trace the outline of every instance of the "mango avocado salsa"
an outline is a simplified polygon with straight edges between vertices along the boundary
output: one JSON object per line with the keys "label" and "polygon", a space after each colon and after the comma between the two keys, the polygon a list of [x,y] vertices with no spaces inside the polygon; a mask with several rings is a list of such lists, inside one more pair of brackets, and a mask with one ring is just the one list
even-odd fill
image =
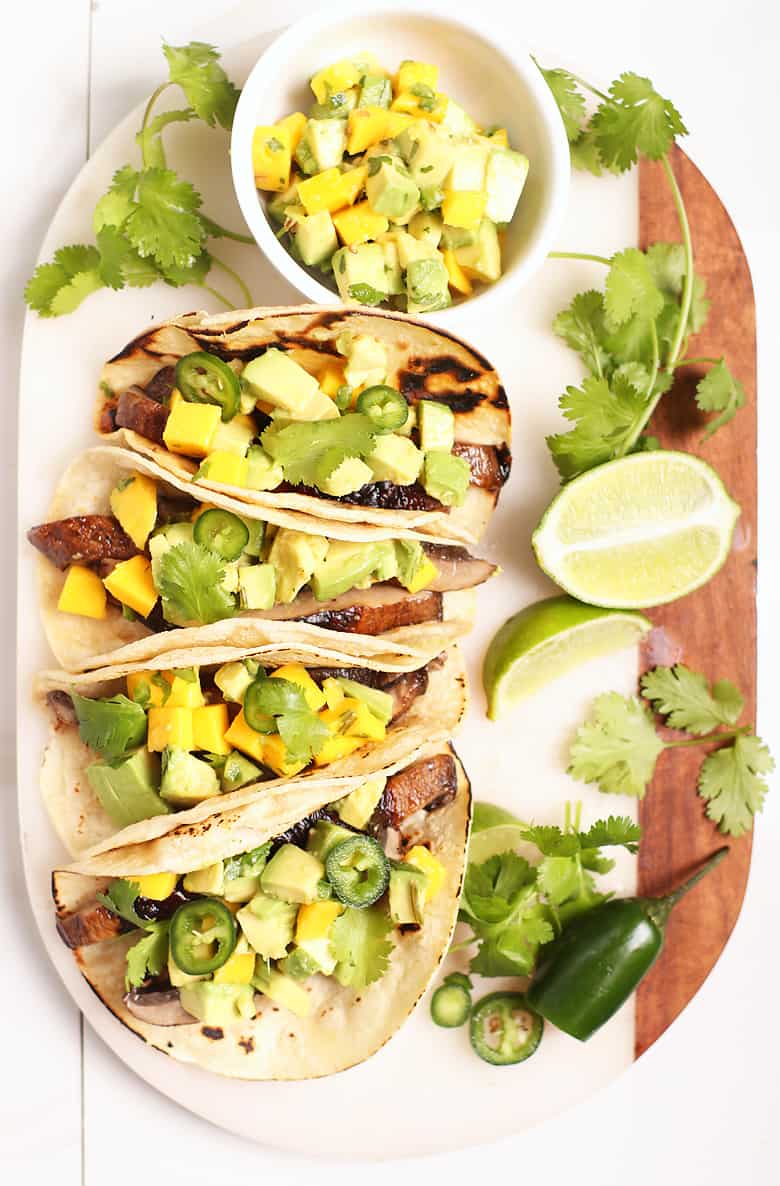
{"label": "mango avocado salsa", "polygon": [[343,302],[389,306],[411,313],[433,312],[452,304],[453,295],[468,298],[475,284],[490,284],[501,276],[501,232],[514,216],[528,174],[528,158],[511,149],[504,127],[483,128],[453,99],[438,90],[438,66],[406,59],[392,78],[368,52],[358,58],[341,60],[319,71],[309,80],[315,100],[308,114],[296,111],[273,125],[255,128],[252,151],[257,190],[275,194],[267,210],[288,250],[303,265],[333,277]]}

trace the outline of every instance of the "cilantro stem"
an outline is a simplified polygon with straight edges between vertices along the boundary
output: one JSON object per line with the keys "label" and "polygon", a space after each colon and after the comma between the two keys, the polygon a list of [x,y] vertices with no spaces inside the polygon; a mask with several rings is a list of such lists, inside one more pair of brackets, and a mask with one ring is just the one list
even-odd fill
{"label": "cilantro stem", "polygon": [[680,315],[676,333],[670,352],[667,369],[672,369],[677,362],[686,333],[692,301],[694,272],[693,267],[693,250],[691,233],[684,201],[667,154],[661,156],[661,163],[666,175],[672,192],[682,236],[685,255],[685,275],[682,294]]}
{"label": "cilantro stem", "polygon": [[455,952],[469,948],[476,942],[476,935],[472,935],[470,939],[462,941],[456,944],[451,945],[448,950],[448,954],[451,954]]}
{"label": "cilantro stem", "polygon": [[203,283],[198,285],[208,292],[221,302],[229,309],[235,309],[236,307],[229,299],[208,284]]}
{"label": "cilantro stem", "polygon": [[206,222],[207,230],[211,236],[230,239],[240,243],[253,244],[255,243],[253,236],[235,232],[223,227],[212,219],[208,218]]}
{"label": "cilantro stem", "polygon": [[696,357],[690,357],[682,359],[675,363],[675,369],[680,367],[692,365],[703,364],[715,365],[721,361],[720,358],[703,356]]}
{"label": "cilantro stem", "polygon": [[731,730],[717,731],[704,736],[668,741],[664,742],[665,748],[681,748],[723,741],[732,740],[750,731],[750,726],[743,726]]}
{"label": "cilantro stem", "polygon": [[151,116],[152,110],[162,93],[171,85],[170,81],[166,81],[158,86],[148,100],[144,113],[141,126],[139,142],[142,150],[142,160],[145,168],[149,166],[145,145],[146,143],[143,133],[146,129]]}
{"label": "cilantro stem", "polygon": [[211,254],[211,258],[212,264],[215,264],[230,276],[241,290],[242,295],[245,299],[245,307],[249,308],[253,307],[253,300],[250,292],[248,288],[236,271],[235,271],[222,261]]}
{"label": "cilantro stem", "polygon": [[571,77],[581,86],[603,101],[608,102],[610,97],[605,93],[586,81],[582,77],[572,73]]}
{"label": "cilantro stem", "polygon": [[607,266],[611,266],[611,259],[596,254],[572,252],[554,251],[548,253],[548,259],[566,259],[595,262]]}

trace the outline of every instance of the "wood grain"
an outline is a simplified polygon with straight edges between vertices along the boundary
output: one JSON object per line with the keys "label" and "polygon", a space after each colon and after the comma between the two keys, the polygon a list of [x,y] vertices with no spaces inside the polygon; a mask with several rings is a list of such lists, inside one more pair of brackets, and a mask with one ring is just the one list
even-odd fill
{"label": "wood grain", "polygon": [[[711,678],[728,677],[745,693],[744,721],[755,721],[756,643],[756,371],[755,308],[749,267],[735,228],[713,188],[683,152],[674,149],[671,162],[685,202],[693,234],[696,271],[705,278],[712,305],[707,326],[689,345],[688,357],[723,355],[746,389],[747,401],[737,418],[708,441],[702,442],[704,418],[697,410],[693,398],[694,384],[706,368],[694,366],[681,370],[673,392],[662,401],[651,427],[664,446],[694,452],[716,467],[732,497],[742,506],[731,554],[720,573],[700,591],[650,613],[656,627],[641,653],[641,669],[680,660]],[[730,842],[731,854],[675,911],[669,924],[664,952],[638,990],[636,1006],[635,1058],[639,1056],[660,1036],[692,998],[718,958],[736,922],[742,902],[750,863],[751,835]],[[660,894],[681,880],[690,867],[719,846],[724,839],[705,816],[695,786],[702,753],[698,749],[666,751],[639,814],[644,831],[639,866],[639,893]],[[639,241],[643,248],[655,241],[679,241],[680,235],[668,184],[658,164],[643,161],[640,166]]]}

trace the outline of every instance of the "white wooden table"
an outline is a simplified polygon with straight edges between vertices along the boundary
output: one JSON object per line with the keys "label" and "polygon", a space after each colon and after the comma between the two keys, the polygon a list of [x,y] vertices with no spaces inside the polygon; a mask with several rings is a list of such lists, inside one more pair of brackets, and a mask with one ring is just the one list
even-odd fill
{"label": "white wooden table", "polygon": [[[777,846],[780,841],[780,793],[776,791],[758,825],[751,882],[737,931],[712,976],[679,1022],[632,1071],[581,1108],[512,1142],[402,1168],[388,1164],[364,1170],[378,1186],[407,1172],[414,1183],[435,1172],[454,1183],[510,1173],[513,1180],[579,1181],[584,1186],[655,1186],[662,1178],[689,1186],[721,1186],[736,1176],[754,1186],[777,1186],[780,1137],[776,1120],[780,1035],[776,988],[780,971],[777,919]],[[240,1141],[188,1115],[133,1077],[84,1026],[45,958],[27,906],[17,851],[14,772],[13,589],[9,573],[0,588],[0,615],[5,673],[0,714],[0,775],[3,783],[1,860],[4,916],[0,997],[3,1060],[0,1117],[0,1180],[63,1186],[134,1186],[151,1178],[198,1186],[271,1173],[275,1183],[343,1182],[345,1170],[332,1163],[309,1164]],[[780,493],[774,438],[780,428],[775,360],[780,305],[776,272],[780,262],[777,198],[780,182],[776,148],[777,70],[780,18],[766,0],[711,0],[707,7],[684,0],[603,0],[588,6],[569,0],[535,6],[481,1],[486,23],[541,49],[553,46],[563,60],[588,61],[593,78],[608,79],[627,67],[648,74],[677,104],[695,131],[685,145],[733,213],[751,263],[758,297],[762,525],[760,588],[760,731],[780,755],[771,658],[780,654],[780,557],[773,521]],[[49,218],[80,165],[116,122],[154,88],[161,72],[160,36],[177,43],[199,38],[227,46],[232,38],[229,0],[84,0],[28,0],[4,15],[4,220],[3,357],[5,378],[0,491],[4,553],[11,556],[15,473],[15,382],[23,311],[21,293]],[[270,28],[315,6],[291,0],[282,7],[255,1],[257,29]],[[523,1108],[522,1086],[508,1075],[507,1086]],[[393,1104],[378,1100],[377,1126]],[[56,392],[40,392],[43,411]],[[467,9],[463,0],[451,0],[450,10]]]}

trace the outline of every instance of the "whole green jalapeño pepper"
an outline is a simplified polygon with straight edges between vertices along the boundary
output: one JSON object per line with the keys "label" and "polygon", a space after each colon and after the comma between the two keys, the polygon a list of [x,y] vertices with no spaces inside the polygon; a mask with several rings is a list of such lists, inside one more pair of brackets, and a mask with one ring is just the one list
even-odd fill
{"label": "whole green jalape\u00f1o pepper", "polygon": [[586,1040],[614,1015],[635,989],[661,953],[667,921],[673,907],[698,881],[720,862],[729,850],[724,846],[712,854],[686,882],[665,897],[613,899],[573,918],[554,941],[543,947],[533,982],[526,994],[528,1004],[560,1030],[582,1041]]}

